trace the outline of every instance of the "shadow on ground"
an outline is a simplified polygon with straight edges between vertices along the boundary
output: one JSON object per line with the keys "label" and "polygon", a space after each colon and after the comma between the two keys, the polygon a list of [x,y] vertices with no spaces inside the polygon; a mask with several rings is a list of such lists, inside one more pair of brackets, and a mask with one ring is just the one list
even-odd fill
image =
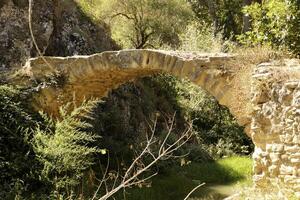
{"label": "shadow on ground", "polygon": [[[234,194],[237,184],[251,184],[251,174],[252,162],[250,157],[232,157],[230,158],[222,159],[215,162],[199,163],[193,163],[189,165],[181,167],[173,167],[166,172],[161,173],[152,179],[151,187],[137,188],[128,189],[126,192],[126,199],[131,200],[156,200],[160,199],[167,200],[181,200],[196,186],[204,182],[206,184],[200,188],[191,195],[191,199],[196,200],[219,200]],[[123,193],[122,197],[117,195],[116,199],[123,199]]]}

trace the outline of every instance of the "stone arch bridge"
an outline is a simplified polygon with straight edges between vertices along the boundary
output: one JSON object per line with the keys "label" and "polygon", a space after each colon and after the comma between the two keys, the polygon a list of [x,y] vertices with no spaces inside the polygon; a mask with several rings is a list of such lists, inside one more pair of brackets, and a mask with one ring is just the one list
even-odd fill
{"label": "stone arch bridge", "polygon": [[[98,97],[103,97],[111,90],[126,82],[142,77],[164,72],[183,78],[187,78],[210,93],[223,105],[227,106],[240,124],[244,126],[247,134],[251,137],[256,147],[253,157],[254,161],[254,182],[259,186],[282,184],[292,190],[300,197],[300,63],[296,60],[288,60],[262,64],[250,67],[240,67],[238,57],[222,54],[211,54],[181,53],[151,50],[123,50],[117,51],[105,52],[88,56],[58,57],[45,57],[47,63],[41,58],[31,58],[18,73],[26,83],[44,83],[39,86],[38,93],[34,96],[33,103],[36,108],[44,110],[55,115],[59,106],[66,102],[74,101],[80,104],[85,98]],[[45,84],[52,81],[56,84]]]}

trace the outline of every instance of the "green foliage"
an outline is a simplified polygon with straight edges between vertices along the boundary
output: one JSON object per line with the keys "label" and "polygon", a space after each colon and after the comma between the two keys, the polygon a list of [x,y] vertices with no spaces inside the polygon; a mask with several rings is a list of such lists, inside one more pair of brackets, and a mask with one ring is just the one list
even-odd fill
{"label": "green foliage", "polygon": [[48,193],[55,191],[55,198],[60,197],[57,195],[64,195],[73,191],[81,180],[85,171],[93,164],[93,160],[98,152],[106,153],[93,145],[93,144],[98,137],[87,132],[91,125],[84,121],[96,103],[95,101],[85,102],[83,105],[72,110],[70,103],[60,109],[60,120],[55,120],[43,114],[43,119],[36,113],[29,112],[30,107],[24,104],[30,96],[30,91],[18,89],[7,85],[2,85],[0,88],[0,110],[1,114],[0,121],[0,178],[1,182],[0,191],[0,199],[28,198],[33,199],[45,199]]}
{"label": "green foliage", "polygon": [[205,149],[211,157],[218,158],[235,154],[239,154],[243,155],[251,153],[253,150],[253,145],[250,138],[244,133],[243,128],[239,126],[227,108],[218,104],[217,100],[200,88],[186,80],[177,80],[175,82],[170,84],[171,88],[168,88],[169,92],[173,86],[177,90],[176,98],[181,110],[184,114],[183,115],[193,122],[193,128],[195,132],[197,132],[198,139],[201,149]]}
{"label": "green foliage", "polygon": [[255,3],[251,5],[244,8],[244,12],[251,17],[252,21],[252,27],[251,31],[246,33],[240,38],[242,42],[247,43],[253,45],[259,44],[278,45],[282,46],[285,42],[287,34],[287,25],[286,21],[288,13],[288,7],[285,0],[269,0],[262,3],[264,4]]}
{"label": "green foliage", "polygon": [[252,26],[251,31],[245,33],[240,36],[239,37],[240,42],[249,46],[258,45],[268,45],[277,48],[282,48],[280,49],[288,48],[292,51],[299,55],[300,49],[300,42],[298,36],[300,32],[299,25],[300,18],[299,9],[299,2],[288,0],[289,1],[281,0],[268,0],[262,2],[262,4],[257,3],[253,3],[253,4],[244,8],[244,12],[251,17],[251,22]]}
{"label": "green foliage", "polygon": [[293,52],[299,56],[300,54],[300,36],[299,38],[300,30],[300,1],[298,0],[290,0],[290,4],[289,9],[290,7],[289,13],[291,13],[289,17],[288,26],[288,31],[287,42],[288,46]]}
{"label": "green foliage", "polygon": [[[159,47],[165,44],[172,46],[177,46],[179,43],[178,34],[184,31],[186,25],[191,18],[193,13],[189,6],[185,0],[100,0],[92,2],[79,1],[86,12],[91,13],[94,19],[103,20],[109,24],[110,24],[112,32],[112,37],[124,48],[149,48]],[[94,7],[86,5],[90,3],[94,3]]]}
{"label": "green foliage", "polygon": [[168,45],[164,45],[160,48],[167,50],[189,51],[208,52],[219,52],[224,51],[223,47],[223,43],[220,33],[216,36],[214,36],[212,28],[208,26],[204,26],[196,21],[191,21],[186,27],[184,31],[179,34],[179,40],[180,44],[174,48],[174,47]]}
{"label": "green foliage", "polygon": [[0,120],[0,179],[1,183],[0,188],[0,199],[8,199],[13,198],[29,191],[32,191],[35,184],[42,184],[37,181],[34,169],[38,169],[38,164],[35,159],[32,148],[28,141],[30,134],[27,130],[35,125],[35,121],[31,116],[28,111],[27,105],[23,104],[29,97],[24,90],[22,91],[14,87],[6,85],[2,85],[0,88],[0,111],[1,115]]}
{"label": "green foliage", "polygon": [[42,163],[43,167],[41,175],[44,181],[48,181],[55,186],[55,190],[61,194],[73,191],[75,187],[79,184],[85,170],[93,164],[93,160],[96,153],[100,152],[100,148],[90,145],[98,138],[95,135],[85,131],[92,126],[83,120],[84,117],[88,117],[88,115],[97,102],[95,101],[86,101],[82,105],[71,110],[71,104],[68,104],[60,108],[60,120],[55,120],[43,114],[42,115],[46,123],[46,128],[42,128],[38,127],[36,130],[32,141],[37,158]]}
{"label": "green foliage", "polygon": [[235,40],[235,36],[241,33],[242,31],[243,22],[242,21],[243,15],[241,11],[243,6],[243,0],[208,0],[188,0],[192,7],[198,19],[203,25],[207,25],[213,28],[213,32],[215,36],[219,33],[223,34],[221,39],[226,40],[230,39]]}

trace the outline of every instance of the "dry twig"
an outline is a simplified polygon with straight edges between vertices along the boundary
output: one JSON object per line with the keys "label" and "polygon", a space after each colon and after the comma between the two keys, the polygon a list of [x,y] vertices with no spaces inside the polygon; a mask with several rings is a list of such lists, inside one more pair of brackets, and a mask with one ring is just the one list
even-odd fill
{"label": "dry twig", "polygon": [[[141,184],[150,179],[158,173],[154,173],[144,178],[140,179],[140,176],[151,168],[155,164],[159,161],[162,160],[171,158],[174,152],[184,145],[192,136],[192,127],[191,123],[188,127],[176,141],[168,144],[168,139],[174,128],[175,114],[174,114],[168,127],[168,131],[161,144],[160,144],[158,152],[153,152],[152,148],[157,142],[155,136],[155,131],[157,123],[157,120],[155,120],[153,126],[150,126],[150,130],[151,134],[146,136],[146,144],[142,151],[135,158],[131,164],[128,168],[123,176],[120,176],[119,172],[115,178],[114,183],[110,190],[106,190],[106,193],[99,198],[99,200],[105,200],[111,197],[116,193],[121,190],[132,186]],[[105,183],[108,179],[107,170],[104,174],[99,186],[96,191],[93,197],[93,200],[97,197],[101,187],[103,183]],[[143,158],[148,155],[150,155],[151,159],[150,163],[144,164],[142,161]],[[204,184],[201,184],[192,190],[188,195],[188,196],[198,188]],[[117,180],[115,179],[120,179],[120,184],[116,185]]]}

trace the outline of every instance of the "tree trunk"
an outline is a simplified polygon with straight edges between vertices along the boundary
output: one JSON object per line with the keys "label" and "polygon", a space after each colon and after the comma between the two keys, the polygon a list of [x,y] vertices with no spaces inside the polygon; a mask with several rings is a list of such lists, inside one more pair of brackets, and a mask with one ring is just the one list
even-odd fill
{"label": "tree trunk", "polygon": [[209,11],[209,13],[213,21],[213,31],[215,38],[219,30],[219,21],[217,15],[217,10],[216,6],[217,6],[214,1],[210,0],[206,0],[206,3],[208,7]]}
{"label": "tree trunk", "polygon": [[[242,29],[243,33],[244,33],[248,31],[250,31],[251,25],[250,20],[250,16],[249,16],[246,14],[244,14],[243,17],[243,31]],[[254,1],[252,0],[244,0],[243,3],[243,7],[245,6],[252,5],[250,4]]]}

